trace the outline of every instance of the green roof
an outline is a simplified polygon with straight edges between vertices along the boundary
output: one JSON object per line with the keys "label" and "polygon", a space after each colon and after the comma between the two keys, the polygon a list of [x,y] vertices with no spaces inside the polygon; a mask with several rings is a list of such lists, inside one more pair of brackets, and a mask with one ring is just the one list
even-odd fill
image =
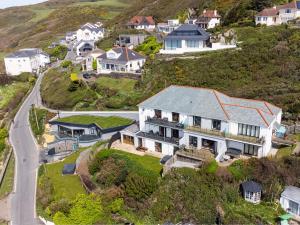
{"label": "green roof", "polygon": [[57,119],[56,121],[58,122],[73,123],[71,124],[86,125],[95,124],[104,129],[115,127],[124,126],[129,125],[133,123],[133,120],[126,118],[115,116],[114,116],[105,117],[101,116],[81,115],[77,115],[73,116],[67,117]]}

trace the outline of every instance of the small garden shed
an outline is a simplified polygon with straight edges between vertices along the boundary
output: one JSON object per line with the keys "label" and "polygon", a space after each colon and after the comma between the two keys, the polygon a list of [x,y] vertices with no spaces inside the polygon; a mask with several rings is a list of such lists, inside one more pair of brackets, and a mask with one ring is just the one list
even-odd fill
{"label": "small garden shed", "polygon": [[242,182],[241,187],[242,193],[245,200],[252,203],[256,204],[260,203],[261,199],[262,187],[259,183],[252,181],[247,181],[243,183]]}

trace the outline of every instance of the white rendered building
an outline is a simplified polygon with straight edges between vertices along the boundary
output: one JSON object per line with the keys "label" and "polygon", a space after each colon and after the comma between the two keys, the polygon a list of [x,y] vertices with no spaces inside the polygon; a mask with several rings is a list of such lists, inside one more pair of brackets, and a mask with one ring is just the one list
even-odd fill
{"label": "white rendered building", "polygon": [[157,26],[157,31],[163,33],[168,34],[177,29],[181,24],[180,24],[178,19],[171,19],[173,20],[168,20],[167,23],[158,23]]}
{"label": "white rendered building", "polygon": [[155,27],[155,22],[152,16],[134,16],[134,17],[130,19],[131,20],[127,23],[127,27],[131,29],[143,30],[152,31],[154,30],[156,26]]}
{"label": "white rendered building", "polygon": [[134,51],[125,47],[116,47],[106,52],[106,54],[103,54],[97,58],[97,64],[98,68],[97,72],[107,74],[112,72],[125,73],[138,73],[141,69],[145,63],[146,59],[145,57]]}
{"label": "white rendered building", "polygon": [[219,25],[220,25],[221,20],[221,16],[218,14],[217,10],[204,10],[202,14],[200,15],[195,23],[196,24],[200,27],[204,29],[209,29],[214,28]]}
{"label": "white rendered building", "polygon": [[81,41],[91,41],[89,40],[97,41],[103,38],[104,36],[105,31],[101,24],[97,23],[95,24],[87,23],[81,27],[76,33],[76,37],[78,42]]}
{"label": "white rendered building", "polygon": [[9,75],[18,75],[24,72],[35,73],[39,73],[40,69],[44,67],[48,64],[50,63],[50,59],[49,55],[44,52],[40,49],[34,48],[30,48],[26,49],[22,49],[13,53],[10,54],[4,58],[6,73]]}
{"label": "white rendered building", "polygon": [[243,155],[258,157],[258,158],[267,156],[271,152],[272,136],[274,130],[281,122],[282,110],[279,108],[267,102],[263,101],[234,98],[211,89],[176,86],[170,86],[162,91],[139,104],[139,129],[135,132],[121,131],[121,137],[122,141],[131,139],[134,146],[143,148],[150,152],[159,152],[163,155],[174,155],[177,150],[184,148],[200,152],[204,149],[210,151],[218,162],[226,155],[232,157],[239,157]]}

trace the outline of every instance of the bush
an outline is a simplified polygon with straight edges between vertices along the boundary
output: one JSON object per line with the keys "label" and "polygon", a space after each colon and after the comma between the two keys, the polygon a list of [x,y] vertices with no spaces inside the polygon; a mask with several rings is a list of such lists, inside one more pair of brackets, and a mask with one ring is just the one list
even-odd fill
{"label": "bush", "polygon": [[61,63],[61,67],[66,68],[70,67],[72,64],[72,62],[68,60],[66,60]]}
{"label": "bush", "polygon": [[79,87],[79,82],[70,82],[69,86],[68,87],[68,91],[73,92],[75,92]]}
{"label": "bush", "polygon": [[59,199],[61,200],[51,202],[51,203],[48,208],[50,213],[50,216],[54,216],[57,212],[61,212],[65,214],[68,214],[70,210],[71,206],[71,203],[66,199]]}
{"label": "bush", "polygon": [[117,213],[121,211],[124,205],[124,200],[122,198],[118,198],[116,199],[108,206],[109,208],[112,213]]}
{"label": "bush", "polygon": [[68,48],[64,46],[59,45],[52,49],[48,49],[46,50],[47,52],[50,56],[50,57],[57,58],[61,60],[63,60],[67,54],[68,50]]}

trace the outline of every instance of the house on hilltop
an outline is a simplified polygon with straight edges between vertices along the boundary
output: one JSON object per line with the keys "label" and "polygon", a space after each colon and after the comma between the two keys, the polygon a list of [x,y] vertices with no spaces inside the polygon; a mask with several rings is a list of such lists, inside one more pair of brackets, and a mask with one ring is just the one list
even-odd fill
{"label": "house on hilltop", "polygon": [[275,6],[271,8],[267,8],[258,13],[255,17],[255,21],[256,25],[260,24],[269,26],[274,25],[278,25],[286,23],[291,20],[293,20],[299,17],[300,17],[300,1],[293,1],[291,2],[283,5]]}
{"label": "house on hilltop", "polygon": [[102,27],[102,23],[98,23],[94,24],[90,23],[86,23],[79,29],[77,30],[76,34],[77,42],[84,41],[89,41],[94,40],[92,41],[97,41],[103,38],[104,37],[105,29]]}
{"label": "house on hilltop", "polygon": [[130,19],[131,20],[127,23],[127,27],[131,29],[144,30],[149,31],[153,31],[155,28],[155,22],[152,16],[135,16]]}
{"label": "house on hilltop", "polygon": [[146,59],[145,57],[138,53],[126,47],[117,47],[108,51],[97,58],[97,68],[98,66],[97,72],[99,73],[103,73],[107,74],[112,72],[123,73],[138,73],[142,68],[145,63]]}
{"label": "house on hilltop", "polygon": [[18,75],[24,72],[35,73],[39,73],[41,68],[43,68],[48,64],[50,63],[50,57],[48,54],[37,48],[28,48],[26,49],[22,49],[8,55],[4,58],[5,67],[7,75]]}
{"label": "house on hilltop", "polygon": [[234,98],[212,89],[177,86],[172,85],[146,100],[138,105],[139,109],[139,127],[133,132],[127,131],[121,132],[121,140],[131,140],[134,147],[144,149],[150,152],[157,152],[163,155],[175,155],[182,153],[185,157],[190,154],[192,158],[196,158],[202,160],[202,154],[209,152],[217,161],[221,161],[225,156],[236,157],[246,156],[262,158],[266,156],[270,153],[272,146],[272,138],[273,132],[281,122],[282,110],[268,102],[248,99]]}
{"label": "house on hilltop", "polygon": [[200,15],[195,23],[197,25],[201,28],[205,29],[209,29],[214,28],[219,25],[220,25],[221,20],[221,16],[218,14],[217,10],[207,10],[205,9],[201,15]]}

